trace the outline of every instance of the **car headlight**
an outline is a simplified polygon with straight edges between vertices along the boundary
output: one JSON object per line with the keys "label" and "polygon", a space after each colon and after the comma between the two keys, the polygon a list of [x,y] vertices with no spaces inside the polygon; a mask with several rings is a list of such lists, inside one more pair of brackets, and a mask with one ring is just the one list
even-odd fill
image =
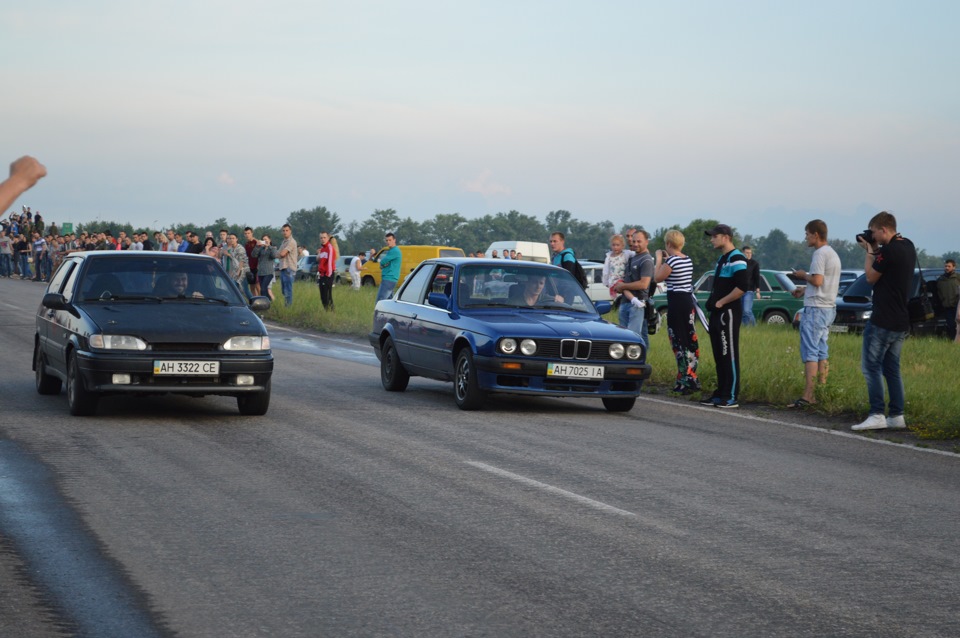
{"label": "car headlight", "polygon": [[128,335],[109,335],[95,334],[90,336],[89,341],[91,347],[100,349],[123,350],[146,350],[147,346],[146,342],[134,336]]}
{"label": "car headlight", "polygon": [[510,355],[515,353],[517,349],[517,343],[515,339],[509,338],[505,338],[500,341],[499,348],[502,353]]}
{"label": "car headlight", "polygon": [[239,351],[257,351],[270,349],[270,342],[268,336],[235,336],[224,342],[222,346],[224,350]]}
{"label": "car headlight", "polygon": [[535,341],[531,339],[525,339],[520,343],[520,348],[521,352],[525,355],[530,356],[536,353],[537,349],[537,345]]}
{"label": "car headlight", "polygon": [[872,315],[872,310],[866,310],[868,311],[863,311],[860,318],[865,321],[870,319]]}
{"label": "car headlight", "polygon": [[627,358],[633,360],[637,360],[642,356],[643,352],[643,347],[638,344],[632,344],[627,347],[626,352]]}
{"label": "car headlight", "polygon": [[609,346],[609,355],[614,359],[620,359],[624,356],[625,350],[624,346],[619,343],[614,343]]}

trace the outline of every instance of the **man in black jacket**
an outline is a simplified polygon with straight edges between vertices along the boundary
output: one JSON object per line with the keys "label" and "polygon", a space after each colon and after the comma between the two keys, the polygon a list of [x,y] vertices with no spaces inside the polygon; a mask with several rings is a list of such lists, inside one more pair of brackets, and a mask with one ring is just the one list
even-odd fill
{"label": "man in black jacket", "polygon": [[[900,353],[910,326],[908,303],[917,256],[914,244],[898,233],[895,216],[887,212],[880,212],[871,219],[868,226],[869,232],[857,236],[858,244],[866,250],[864,269],[866,279],[873,287],[872,313],[863,330],[861,369],[866,381],[870,407],[867,419],[851,428],[856,431],[905,428],[904,410],[905,400],[903,383],[900,371]],[[889,404],[884,404],[884,380],[889,394]]]}
{"label": "man in black jacket", "polygon": [[760,281],[760,266],[758,262],[753,259],[753,251],[751,246],[742,246],[741,251],[747,259],[747,284],[748,288],[741,299],[743,312],[742,324],[748,326],[756,326],[756,319],[753,312],[753,303],[756,296],[759,295]]}

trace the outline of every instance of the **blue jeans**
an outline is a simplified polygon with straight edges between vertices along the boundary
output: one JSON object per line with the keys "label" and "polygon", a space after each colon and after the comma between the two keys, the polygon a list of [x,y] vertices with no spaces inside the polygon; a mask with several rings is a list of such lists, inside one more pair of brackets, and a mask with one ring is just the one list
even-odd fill
{"label": "blue jeans", "polygon": [[743,312],[742,325],[752,326],[756,326],[756,319],[753,313],[753,308],[755,296],[756,295],[755,291],[746,291],[741,298]]}
{"label": "blue jeans", "polygon": [[12,272],[12,266],[11,255],[7,254],[0,254],[0,276],[9,277]]}
{"label": "blue jeans", "polygon": [[293,292],[294,270],[290,269],[282,269],[280,272],[280,278],[282,293],[285,300],[285,305],[290,306],[293,302]]}
{"label": "blue jeans", "polygon": [[894,332],[875,326],[869,320],[865,326],[863,333],[861,369],[866,381],[871,415],[884,414],[885,410],[883,381],[886,381],[889,398],[889,407],[888,416],[896,416],[904,414],[905,396],[900,370],[900,354],[907,332]]}
{"label": "blue jeans", "polygon": [[26,253],[20,253],[20,265],[21,263],[20,272],[22,278],[31,278],[31,272],[29,264],[29,255]]}
{"label": "blue jeans", "polygon": [[389,298],[397,283],[396,281],[382,280],[377,293],[376,301],[378,301]]}
{"label": "blue jeans", "polygon": [[805,306],[802,320],[800,324],[800,354],[802,362],[806,363],[823,361],[829,359],[828,337],[830,328],[836,316],[836,307],[827,308],[810,306]]}
{"label": "blue jeans", "polygon": [[644,345],[644,349],[648,350],[649,346],[648,323],[646,317],[648,308],[639,308],[631,306],[627,328],[636,333]]}
{"label": "blue jeans", "polygon": [[619,307],[619,311],[618,318],[620,327],[627,328],[629,324],[632,306],[625,298],[621,298],[621,303]]}

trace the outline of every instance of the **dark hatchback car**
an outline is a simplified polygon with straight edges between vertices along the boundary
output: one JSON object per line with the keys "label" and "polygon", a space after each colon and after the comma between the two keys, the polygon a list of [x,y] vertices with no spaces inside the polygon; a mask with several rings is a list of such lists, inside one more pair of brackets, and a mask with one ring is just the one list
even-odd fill
{"label": "dark hatchback car", "polygon": [[[838,297],[836,305],[836,319],[830,329],[834,332],[861,332],[872,313],[872,287],[866,279],[866,275],[862,275],[845,289],[842,298]],[[932,335],[946,330],[946,323],[942,317],[936,316],[932,319],[911,325],[910,333],[920,335]],[[935,281],[943,272],[943,268],[922,268],[923,279],[927,282],[926,290],[935,309],[939,309],[940,305],[936,295]],[[915,298],[919,293],[921,281],[920,270],[915,270],[910,296]]]}
{"label": "dark hatchback car", "polygon": [[453,258],[425,260],[404,282],[393,298],[377,302],[370,341],[381,363],[381,382],[387,391],[404,391],[412,375],[453,382],[456,403],[462,410],[480,409],[489,395],[498,394],[599,398],[608,411],[630,411],[652,369],[645,361],[646,351],[637,334],[604,321],[599,314],[610,311],[610,301],[593,302],[568,270],[532,262]]}
{"label": "dark hatchback car", "polygon": [[254,310],[269,309],[269,298],[257,297],[248,305],[236,285],[228,278],[218,261],[207,256],[164,252],[95,251],[69,254],[53,276],[37,312],[33,364],[39,394],[58,394],[64,382],[69,408],[72,415],[92,415],[104,395],[174,393],[194,396],[213,395],[236,396],[241,415],[263,415],[269,408],[273,362],[268,333]]}

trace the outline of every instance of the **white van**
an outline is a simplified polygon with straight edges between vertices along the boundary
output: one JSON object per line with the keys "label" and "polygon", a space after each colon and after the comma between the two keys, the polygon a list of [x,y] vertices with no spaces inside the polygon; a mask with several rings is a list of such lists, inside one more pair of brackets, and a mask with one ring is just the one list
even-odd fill
{"label": "white van", "polygon": [[497,241],[492,243],[484,253],[486,258],[491,258],[494,250],[498,252],[498,258],[502,255],[504,250],[510,251],[515,250],[522,255],[523,260],[539,262],[540,263],[551,263],[551,257],[548,245],[544,243],[521,241]]}

